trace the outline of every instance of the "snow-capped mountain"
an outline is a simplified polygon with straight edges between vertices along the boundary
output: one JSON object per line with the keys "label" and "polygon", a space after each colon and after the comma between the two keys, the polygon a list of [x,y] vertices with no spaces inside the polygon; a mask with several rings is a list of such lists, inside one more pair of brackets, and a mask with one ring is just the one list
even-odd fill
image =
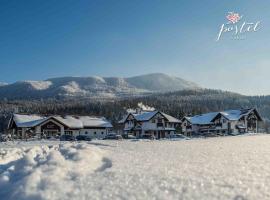
{"label": "snow-capped mountain", "polygon": [[133,96],[144,95],[159,92],[165,92],[200,88],[197,84],[185,80],[180,78],[158,73],[125,78],[113,77],[100,77],[96,76],[88,77],[66,77],[54,78],[43,81],[22,81],[11,84],[0,86],[0,98],[17,99],[33,99],[44,98],[67,97],[81,97],[104,98],[109,98]]}
{"label": "snow-capped mountain", "polygon": [[1,82],[0,83],[0,87],[6,85],[7,85],[7,83]]}

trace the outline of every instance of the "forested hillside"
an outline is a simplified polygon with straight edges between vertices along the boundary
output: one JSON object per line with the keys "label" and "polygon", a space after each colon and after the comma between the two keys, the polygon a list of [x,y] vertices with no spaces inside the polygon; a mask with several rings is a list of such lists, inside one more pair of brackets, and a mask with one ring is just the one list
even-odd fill
{"label": "forested hillside", "polygon": [[127,108],[136,108],[138,103],[141,102],[146,105],[150,106],[179,118],[181,118],[185,115],[192,115],[207,112],[231,109],[256,107],[264,118],[270,119],[270,96],[245,96],[234,93],[217,90],[201,89],[199,90],[192,90],[158,94],[142,97],[117,100],[110,100],[95,102],[97,101],[86,99],[80,99],[58,100],[53,99],[47,100],[25,101],[22,100],[18,101],[0,101],[1,122],[0,127],[1,131],[6,127],[8,119],[13,112],[26,113],[54,114],[63,115],[69,114],[105,116],[115,124],[124,115]]}

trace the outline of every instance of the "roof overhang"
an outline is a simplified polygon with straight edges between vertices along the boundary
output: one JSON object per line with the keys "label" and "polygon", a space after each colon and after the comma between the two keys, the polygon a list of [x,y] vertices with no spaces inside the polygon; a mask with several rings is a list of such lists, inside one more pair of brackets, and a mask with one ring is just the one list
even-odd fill
{"label": "roof overhang", "polygon": [[256,108],[255,108],[253,109],[249,112],[249,113],[253,111],[254,111],[254,112],[258,118],[259,121],[263,121],[263,120]]}

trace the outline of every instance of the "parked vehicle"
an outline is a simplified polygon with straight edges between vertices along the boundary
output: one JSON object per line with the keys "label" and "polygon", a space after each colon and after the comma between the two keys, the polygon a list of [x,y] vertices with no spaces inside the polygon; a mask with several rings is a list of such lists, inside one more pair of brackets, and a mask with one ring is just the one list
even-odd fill
{"label": "parked vehicle", "polygon": [[76,135],[76,140],[79,141],[91,141],[92,140],[91,137],[90,137],[86,135],[78,135],[77,137]]}
{"label": "parked vehicle", "polygon": [[125,134],[121,136],[125,139],[137,139],[136,136],[129,134]]}
{"label": "parked vehicle", "polygon": [[0,135],[0,142],[6,142],[7,140],[7,136],[5,135]]}
{"label": "parked vehicle", "polygon": [[60,137],[60,141],[75,141],[75,137],[71,135],[63,135]]}
{"label": "parked vehicle", "polygon": [[149,134],[145,134],[143,135],[142,135],[138,138],[140,139],[144,139],[155,140],[156,139],[155,136]]}
{"label": "parked vehicle", "polygon": [[121,140],[124,138],[120,135],[113,134],[109,134],[107,135],[102,139],[105,140]]}
{"label": "parked vehicle", "polygon": [[190,138],[184,135],[180,134],[172,134],[174,135],[170,135],[166,138],[173,140],[184,140],[182,139],[186,140],[189,140]]}
{"label": "parked vehicle", "polygon": [[12,136],[10,135],[12,134],[6,134],[8,135],[4,134],[0,134],[0,142],[5,142],[13,140]]}
{"label": "parked vehicle", "polygon": [[56,135],[52,136],[46,136],[46,139],[51,140],[55,140],[60,138],[60,136],[59,135]]}

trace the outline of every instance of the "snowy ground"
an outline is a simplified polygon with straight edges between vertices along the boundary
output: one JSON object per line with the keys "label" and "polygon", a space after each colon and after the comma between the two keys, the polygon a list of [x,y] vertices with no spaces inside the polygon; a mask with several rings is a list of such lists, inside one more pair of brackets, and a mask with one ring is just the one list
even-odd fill
{"label": "snowy ground", "polygon": [[31,142],[25,142],[0,144],[0,199],[7,199],[167,199],[231,199],[235,200],[254,199],[270,199],[270,135],[226,137],[177,141],[95,141],[88,143]]}

